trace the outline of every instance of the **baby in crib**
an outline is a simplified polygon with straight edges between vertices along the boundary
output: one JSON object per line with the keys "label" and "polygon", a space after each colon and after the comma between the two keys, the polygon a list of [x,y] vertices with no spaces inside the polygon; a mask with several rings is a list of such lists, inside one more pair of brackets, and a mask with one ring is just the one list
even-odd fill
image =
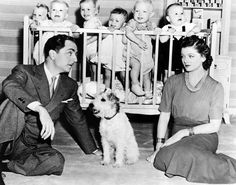
{"label": "baby in crib", "polygon": [[35,45],[39,38],[39,32],[34,30],[36,29],[34,28],[37,28],[40,24],[43,21],[48,20],[48,16],[49,10],[48,6],[45,4],[38,3],[33,10],[32,15],[30,21],[30,27],[32,31],[34,38],[34,43]]}
{"label": "baby in crib", "polygon": [[[81,0],[80,3],[80,13],[83,19],[84,19],[84,23],[83,27],[89,29],[98,29],[102,28],[102,24],[97,15],[98,15],[99,10],[100,8],[97,0]],[[98,35],[96,34],[88,33],[87,36],[87,48],[86,53],[87,61],[88,61],[91,72],[91,79],[92,81],[96,80],[96,76],[97,76],[96,72],[97,70],[97,66],[91,59],[95,57],[97,53],[97,45]]]}
{"label": "baby in crib", "polygon": [[[114,39],[112,34],[103,34],[103,39],[101,43],[100,54],[100,59],[102,63],[105,70],[105,75],[104,82],[105,80],[105,85],[107,88],[111,88],[111,83],[113,64],[114,61],[115,62],[115,72],[118,78],[121,82],[124,88],[125,74],[125,62],[124,62],[122,57],[124,46],[122,42],[123,35],[116,34],[115,41],[114,43],[113,40]],[[110,13],[109,19],[108,21],[108,25],[107,29],[113,32],[116,30],[121,30],[123,29],[127,19],[128,14],[126,10],[122,8],[114,8]],[[113,62],[113,57],[113,52],[115,52],[115,57]],[[95,59],[93,58],[94,61],[97,62],[97,56]]]}
{"label": "baby in crib", "polygon": [[49,10],[48,6],[45,4],[38,3],[33,10],[32,15],[32,23],[30,25],[31,28],[35,28],[40,25],[41,22],[47,20],[48,20],[48,16]]}
{"label": "baby in crib", "polygon": [[[184,14],[184,10],[181,4],[177,3],[173,3],[168,6],[166,10],[166,19],[169,23],[162,28],[163,31],[173,33],[171,34],[178,32],[186,32],[187,36],[191,36],[193,34],[200,32],[200,29],[196,24],[188,22]],[[183,70],[183,68],[181,56],[181,45],[182,39],[185,37],[176,35],[173,39],[173,43],[172,62],[172,68],[171,75],[181,73]],[[167,79],[168,68],[169,62],[169,40],[170,36],[166,35],[167,36],[160,36],[160,52],[159,58],[160,56],[160,62],[159,62],[163,77],[164,81]]]}
{"label": "baby in crib", "polygon": [[[151,80],[151,70],[153,69],[154,63],[152,55],[152,50],[151,36],[144,36],[142,39],[142,35],[134,34],[134,31],[139,31],[143,30],[146,31],[150,31],[159,30],[155,24],[150,21],[150,19],[154,14],[153,9],[153,5],[151,0],[137,0],[134,6],[133,13],[133,18],[125,25],[126,38],[131,41],[130,48],[130,65],[131,69],[130,73],[131,79],[131,91],[138,96],[145,96],[146,99],[152,99]],[[144,89],[140,86],[139,77],[143,74],[143,83]],[[126,53],[125,52],[123,57],[126,62]],[[142,73],[140,76],[141,64],[142,63]],[[141,57],[141,53],[143,53],[143,57]]]}
{"label": "baby in crib", "polygon": [[[76,37],[80,36],[79,35],[79,32],[75,32],[79,29],[79,26],[70,22],[71,21],[65,20],[68,18],[69,6],[67,2],[63,0],[52,0],[50,4],[50,12],[49,10],[50,19],[42,21],[41,21],[39,26],[53,27],[70,28],[70,31],[73,32],[73,36]],[[39,43],[37,42],[34,49],[33,53],[33,57],[37,65],[43,62],[44,61],[44,57],[43,55],[40,61],[39,58]],[[55,33],[53,32],[44,32],[42,38],[42,43],[43,49],[45,44],[48,39],[55,35]],[[69,34],[67,33],[62,33],[65,34]],[[59,34],[62,32],[58,32]]]}

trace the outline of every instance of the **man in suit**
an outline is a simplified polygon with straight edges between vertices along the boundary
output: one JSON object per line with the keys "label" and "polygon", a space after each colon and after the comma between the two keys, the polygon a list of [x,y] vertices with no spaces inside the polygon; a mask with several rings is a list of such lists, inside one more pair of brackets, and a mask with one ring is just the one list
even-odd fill
{"label": "man in suit", "polygon": [[5,148],[6,143],[10,142],[12,147],[11,151],[10,160],[6,166],[2,164],[2,168],[17,173],[30,176],[35,175],[61,175],[64,167],[64,156],[50,145],[55,133],[54,122],[59,118],[62,112],[72,129],[76,141],[87,155],[98,151],[92,136],[88,128],[86,120],[81,108],[77,93],[77,84],[72,78],[68,77],[68,73],[71,69],[73,64],[77,61],[77,47],[72,37],[64,35],[58,35],[49,39],[46,44],[44,50],[46,61],[39,65],[19,65],[14,68],[9,76],[2,82],[2,89],[7,98],[0,107],[0,148]]}

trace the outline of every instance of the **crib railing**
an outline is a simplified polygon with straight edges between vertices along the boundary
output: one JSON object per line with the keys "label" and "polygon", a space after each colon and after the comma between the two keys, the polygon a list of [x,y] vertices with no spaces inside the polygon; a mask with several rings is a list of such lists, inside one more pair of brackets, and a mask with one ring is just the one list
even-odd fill
{"label": "crib railing", "polygon": [[[124,97],[121,104],[122,108],[125,112],[139,114],[146,114],[148,115],[159,114],[158,108],[160,101],[160,95],[161,91],[160,86],[161,83],[157,80],[158,71],[159,43],[159,39],[160,35],[170,35],[170,40],[168,73],[168,77],[171,76],[172,59],[173,41],[173,37],[177,35],[184,36],[187,34],[185,32],[181,32],[172,34],[165,32],[158,33],[154,31],[137,31],[136,34],[139,34],[143,38],[148,35],[155,37],[156,42],[155,43],[155,51],[153,52],[154,66],[152,72],[152,88],[153,96],[152,101],[148,104],[143,103],[144,97],[137,97],[130,92],[129,66],[130,60],[130,42],[131,41],[127,40],[126,69],[125,72],[125,83],[123,93]],[[83,37],[83,50],[82,61],[78,61],[82,66],[81,74],[81,79],[76,79],[81,86],[80,87],[81,104],[83,108],[86,108],[90,102],[87,99],[86,85],[89,81],[88,77],[86,73],[88,65],[88,62],[86,61],[87,43],[87,38],[89,33],[98,34],[98,57],[96,82],[96,92],[99,93],[103,88],[100,86],[104,86],[101,78],[102,72],[102,62],[100,58],[101,54],[101,50],[102,34],[110,34],[113,36],[112,63],[112,71],[111,90],[115,91],[116,85],[115,80],[116,53],[117,47],[116,41],[118,35],[124,35],[124,31],[117,31],[111,32],[107,30],[103,29],[98,30],[96,29],[82,29],[77,30]],[[35,32],[30,29],[29,25],[30,21],[27,15],[24,19],[24,53],[23,58],[24,64],[33,64],[32,53],[34,45],[34,34]],[[43,51],[42,40],[42,36],[44,32],[53,32],[54,35],[62,33],[65,34],[65,33],[72,36],[73,34],[70,29],[64,28],[38,27],[36,31],[38,32],[39,38],[39,59],[42,63],[42,56]],[[198,36],[205,38],[211,49],[211,53],[214,62],[216,53],[216,49],[217,27],[213,24],[211,29],[199,33]],[[141,62],[140,76],[139,80],[141,88],[143,85],[143,66],[143,62]],[[130,101],[130,96],[135,99],[135,103]],[[141,52],[141,61],[143,61],[143,52]],[[210,69],[210,74],[212,74],[214,70]]]}

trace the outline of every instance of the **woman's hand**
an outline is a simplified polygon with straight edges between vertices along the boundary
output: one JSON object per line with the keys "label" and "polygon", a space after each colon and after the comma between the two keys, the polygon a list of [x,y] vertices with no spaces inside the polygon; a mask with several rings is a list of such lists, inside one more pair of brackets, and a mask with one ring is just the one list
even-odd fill
{"label": "woman's hand", "polygon": [[184,137],[189,135],[189,133],[188,129],[184,129],[179,131],[178,132],[168,139],[162,146],[162,147],[167,146],[168,146],[175,143],[180,140]]}
{"label": "woman's hand", "polygon": [[148,156],[146,160],[151,163],[153,163],[156,155],[162,146],[164,144],[160,143],[158,143],[157,142],[156,149],[149,157]]}

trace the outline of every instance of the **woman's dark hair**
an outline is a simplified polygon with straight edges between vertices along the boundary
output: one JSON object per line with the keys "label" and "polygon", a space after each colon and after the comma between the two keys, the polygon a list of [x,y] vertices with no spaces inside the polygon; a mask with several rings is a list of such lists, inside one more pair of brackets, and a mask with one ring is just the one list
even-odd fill
{"label": "woman's dark hair", "polygon": [[190,47],[194,47],[200,55],[205,57],[206,59],[202,64],[203,68],[206,70],[208,70],[209,69],[211,65],[213,60],[211,55],[210,53],[210,49],[208,45],[206,43],[204,39],[197,37],[199,36],[193,35],[189,37],[185,37],[182,42],[181,47],[182,48]]}
{"label": "woman's dark hair", "polygon": [[70,36],[66,35],[59,34],[59,35],[54,36],[50,38],[49,38],[44,47],[44,54],[46,59],[49,55],[49,51],[52,50],[56,51],[57,52],[61,49],[65,47],[65,41],[68,40],[73,42],[76,43],[74,38]]}

